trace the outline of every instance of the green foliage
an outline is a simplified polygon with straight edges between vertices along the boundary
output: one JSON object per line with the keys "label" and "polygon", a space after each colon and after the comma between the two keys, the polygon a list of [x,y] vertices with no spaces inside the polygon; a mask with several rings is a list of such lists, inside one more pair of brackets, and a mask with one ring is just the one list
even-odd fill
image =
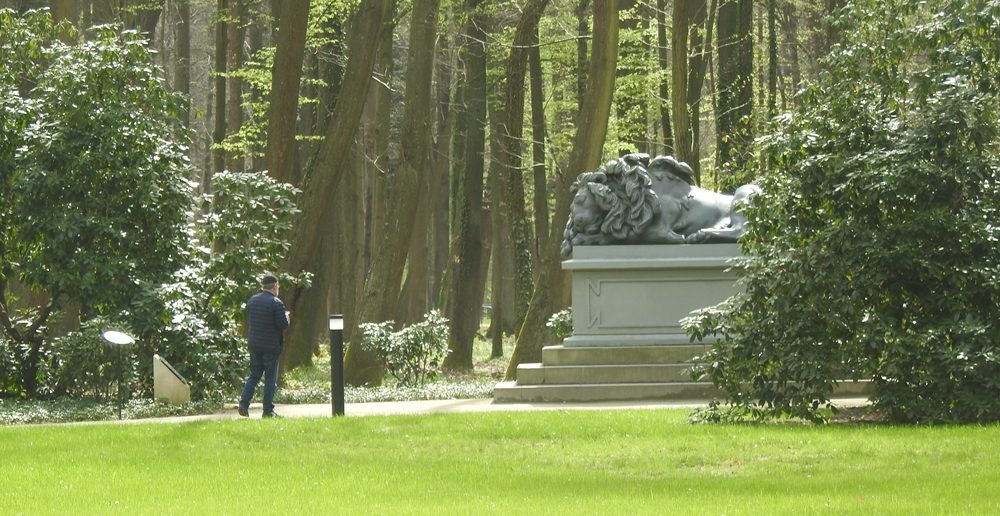
{"label": "green foliage", "polygon": [[191,186],[185,177],[189,173],[185,149],[174,137],[180,130],[174,117],[182,99],[169,93],[157,77],[143,39],[135,33],[118,34],[105,29],[86,42],[70,48],[56,41],[44,50],[53,54],[50,64],[40,71],[26,101],[30,121],[14,159],[14,183],[11,200],[11,244],[2,260],[16,262],[19,279],[31,287],[55,295],[64,294],[95,309],[116,308],[131,298],[142,280],[164,280],[182,261]]}
{"label": "green foliage", "polygon": [[[54,400],[42,401],[0,400],[0,425],[46,424],[91,421],[109,421],[118,419],[118,405],[117,400],[102,402],[64,398]],[[122,410],[122,418],[127,420],[146,418],[194,415],[211,413],[220,409],[221,405],[217,402],[208,401],[192,402],[176,405],[167,404],[147,399],[134,399],[126,402]]]}
{"label": "green foliage", "polygon": [[[229,394],[241,381],[247,361],[244,339],[235,330],[245,319],[245,303],[255,287],[261,270],[277,270],[289,245],[287,240],[296,211],[293,200],[297,190],[289,184],[276,182],[264,173],[220,173],[214,177],[214,193],[203,198],[203,215],[195,227],[204,246],[190,251],[191,259],[187,266],[176,271],[169,282],[150,284],[133,305],[129,319],[140,338],[139,360],[142,365],[150,364],[154,353],[163,357],[191,382],[193,397],[219,399]],[[283,283],[308,285],[309,277],[305,274],[296,277],[281,275]],[[150,392],[149,374],[144,374],[139,388],[140,392]]]}
{"label": "green foliage", "polygon": [[566,309],[553,314],[546,323],[546,326],[553,337],[560,342],[564,339],[572,335],[573,331],[572,320],[572,309]]}
{"label": "green foliage", "polygon": [[394,323],[390,321],[379,323],[364,323],[360,325],[362,349],[376,353],[386,368],[387,372],[400,383],[407,386],[418,386],[435,377],[442,361],[447,354],[448,320],[440,315],[439,311],[433,309],[422,322],[408,326],[397,332],[392,331]]}
{"label": "green foliage", "polygon": [[[43,388],[45,394],[57,396],[69,396],[79,398],[91,396],[98,400],[111,400],[116,393],[113,389],[118,379],[118,356],[108,343],[104,341],[101,335],[104,330],[113,326],[100,317],[86,322],[80,330],[52,340],[45,353],[48,357],[42,376],[46,380]],[[123,356],[123,363],[133,355],[129,352],[127,357]]]}
{"label": "green foliage", "polygon": [[[132,32],[120,34],[110,27],[95,29],[87,41],[68,46],[57,39],[60,33],[76,38],[68,25],[54,25],[46,11],[30,11],[21,16],[9,10],[0,10],[0,90],[3,94],[0,117],[0,195],[0,327],[5,332],[6,353],[15,363],[2,386],[6,392],[36,394],[44,359],[47,321],[67,299],[78,302],[82,318],[125,310],[146,284],[163,281],[187,259],[190,172],[176,116],[184,100],[168,91],[159,80],[142,37]],[[44,293],[52,304],[38,311],[17,311],[5,287],[12,280],[33,291]]]}
{"label": "green foliage", "polygon": [[[185,133],[176,118],[183,99],[168,92],[157,76],[143,38],[132,32],[120,34],[112,27],[96,28],[87,41],[68,46],[57,39],[59,29],[45,11],[29,12],[22,16],[0,9],[0,109],[0,194],[0,287],[11,278],[58,301],[73,299],[81,304],[82,330],[54,340],[46,333],[46,318],[60,310],[10,311],[5,289],[0,288],[0,323],[6,337],[0,340],[0,361],[11,364],[0,378],[0,392],[10,395],[107,395],[109,359],[98,334],[110,325],[132,333],[138,342],[127,354],[126,387],[130,393],[146,394],[151,391],[152,354],[160,354],[192,382],[192,396],[215,399],[229,393],[239,381],[247,360],[242,338],[236,331],[244,316],[244,305],[262,269],[278,269],[296,209],[292,200],[297,191],[259,174],[220,174],[215,177],[214,194],[203,199],[201,219],[193,219]],[[289,283],[309,280],[285,277]]]}
{"label": "green foliage", "polygon": [[752,223],[744,242],[742,293],[685,321],[694,336],[717,334],[722,338],[696,374],[707,373],[730,394],[729,402],[756,416],[788,415],[818,420],[836,381],[857,378],[874,380],[874,403],[895,421],[995,421],[1000,419],[1000,241],[998,186],[1000,182],[1000,4],[951,0],[918,3],[856,1],[846,12],[852,41],[828,60],[829,72],[803,93],[801,107],[783,116],[762,143],[775,168],[761,183],[764,192],[748,210]]}

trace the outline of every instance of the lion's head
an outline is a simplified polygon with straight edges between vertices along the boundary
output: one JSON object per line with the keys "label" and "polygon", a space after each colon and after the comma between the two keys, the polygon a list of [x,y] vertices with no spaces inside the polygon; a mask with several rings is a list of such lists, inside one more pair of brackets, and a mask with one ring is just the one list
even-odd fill
{"label": "lion's head", "polygon": [[[561,249],[564,258],[569,255],[574,244],[597,240],[588,237],[594,235],[606,235],[612,241],[624,241],[644,231],[651,223],[659,208],[655,193],[651,189],[651,181],[640,160],[622,159],[610,161],[596,171],[580,174],[570,190],[574,195]],[[609,239],[599,239],[603,242]]]}

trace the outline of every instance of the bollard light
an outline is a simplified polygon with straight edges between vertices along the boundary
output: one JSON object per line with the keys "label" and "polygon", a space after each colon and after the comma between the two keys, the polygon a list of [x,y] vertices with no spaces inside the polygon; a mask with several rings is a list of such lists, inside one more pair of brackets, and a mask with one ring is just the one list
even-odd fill
{"label": "bollard light", "polygon": [[123,376],[123,367],[122,350],[125,346],[133,344],[136,341],[130,335],[116,330],[107,330],[102,335],[104,340],[118,349],[118,419],[122,420],[123,394],[122,390]]}
{"label": "bollard light", "polygon": [[331,394],[332,416],[344,415],[345,404],[344,395],[343,352],[343,314],[332,314],[329,316],[330,346],[331,384]]}

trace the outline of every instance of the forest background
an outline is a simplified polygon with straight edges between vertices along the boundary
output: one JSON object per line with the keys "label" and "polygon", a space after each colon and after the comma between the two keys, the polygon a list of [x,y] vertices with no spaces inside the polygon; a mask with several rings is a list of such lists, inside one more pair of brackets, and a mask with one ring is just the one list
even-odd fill
{"label": "forest background", "polygon": [[[176,116],[192,137],[188,153],[197,187],[190,204],[222,189],[232,174],[266,176],[297,188],[297,210],[284,228],[288,246],[262,262],[285,277],[282,297],[294,315],[282,361],[283,372],[309,363],[326,336],[327,314],[345,313],[347,336],[346,375],[350,385],[379,384],[384,374],[375,355],[360,348],[353,330],[360,322],[394,320],[399,326],[415,322],[438,307],[451,322],[446,369],[472,368],[472,344],[485,303],[491,305],[494,355],[503,355],[503,334],[517,336],[506,376],[520,363],[540,360],[541,347],[552,342],[544,321],[568,304],[569,291],[557,252],[569,206],[568,186],[575,176],[625,152],[672,154],[692,165],[702,186],[726,191],[746,181],[760,155],[753,150],[752,139],[773,115],[794,105],[799,87],[822,70],[822,59],[842,37],[835,20],[843,1],[727,0],[452,2],[433,0],[146,1],[68,0],[41,2],[1,1],[0,5],[21,11],[43,7],[80,29],[111,22],[141,32],[167,88],[189,99]],[[87,309],[9,285],[25,305],[65,312],[48,330],[55,337],[79,331]],[[259,209],[275,209],[275,199],[262,194]],[[243,178],[235,188],[251,191],[254,180]]]}

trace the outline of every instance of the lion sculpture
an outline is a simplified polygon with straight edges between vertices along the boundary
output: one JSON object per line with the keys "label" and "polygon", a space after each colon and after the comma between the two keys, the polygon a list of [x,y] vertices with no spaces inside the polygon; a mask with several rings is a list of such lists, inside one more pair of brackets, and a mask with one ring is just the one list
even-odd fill
{"label": "lion sculpture", "polygon": [[567,258],[575,245],[639,244],[669,244],[715,242],[735,242],[745,231],[746,217],[734,208],[761,190],[756,185],[748,184],[737,189],[733,195],[722,194],[695,186],[691,167],[669,156],[659,156],[651,160],[646,154],[630,154],[604,164],[597,171],[581,173],[571,187],[573,198],[560,253]]}

